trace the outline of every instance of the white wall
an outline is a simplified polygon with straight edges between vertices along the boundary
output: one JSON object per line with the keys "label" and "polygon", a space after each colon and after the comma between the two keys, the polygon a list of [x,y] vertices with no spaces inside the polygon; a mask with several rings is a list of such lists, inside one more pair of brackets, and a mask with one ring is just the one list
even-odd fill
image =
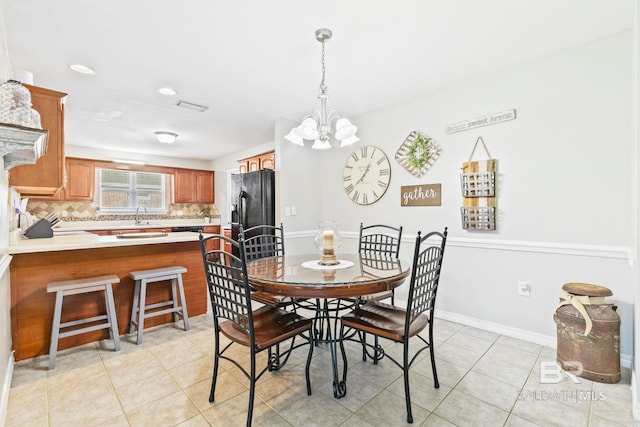
{"label": "white wall", "polygon": [[[298,205],[298,214],[307,220],[287,218],[292,230],[312,230],[319,218],[337,219],[345,236],[354,238],[359,222],[404,225],[403,257],[409,258],[414,233],[449,227],[449,238],[438,305],[441,316],[553,344],[556,333],[552,317],[562,284],[572,281],[603,284],[612,290],[622,318],[622,353],[628,366],[633,349],[633,326],[634,272],[630,264],[635,224],[634,141],[632,137],[632,35],[629,31],[577,46],[485,76],[479,76],[353,119],[359,127],[360,145],[369,144],[382,148],[391,159],[411,130],[426,131],[442,148],[441,157],[423,178],[414,178],[392,159],[392,181],[386,195],[376,204],[364,207],[355,205],[345,195],[341,184],[342,168],[351,149],[333,150],[323,154],[282,141],[282,206]],[[498,159],[498,230],[494,232],[469,232],[461,229],[459,209],[462,203],[459,180],[460,166],[468,159],[477,137],[482,136],[493,158]],[[442,207],[400,207],[400,187],[404,185],[442,183]],[[513,108],[517,110],[517,120],[448,135],[444,125]],[[531,297],[517,296],[517,280],[531,282]]]}

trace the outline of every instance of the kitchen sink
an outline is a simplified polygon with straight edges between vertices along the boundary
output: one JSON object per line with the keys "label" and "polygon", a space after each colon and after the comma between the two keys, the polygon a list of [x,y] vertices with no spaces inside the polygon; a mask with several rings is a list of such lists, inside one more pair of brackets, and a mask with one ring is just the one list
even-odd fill
{"label": "kitchen sink", "polygon": [[119,233],[115,236],[120,239],[126,239],[147,238],[156,238],[165,237],[169,234],[165,231],[162,232],[150,232],[128,233]]}

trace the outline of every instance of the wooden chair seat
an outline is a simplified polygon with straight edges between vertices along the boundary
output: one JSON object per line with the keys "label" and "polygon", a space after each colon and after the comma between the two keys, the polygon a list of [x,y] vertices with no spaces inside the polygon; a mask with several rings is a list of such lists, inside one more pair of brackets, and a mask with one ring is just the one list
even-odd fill
{"label": "wooden chair seat", "polygon": [[368,295],[364,295],[358,298],[361,304],[372,302],[379,301],[389,298],[390,298],[394,295],[392,290],[387,290],[389,291],[384,291],[373,294]]}
{"label": "wooden chair seat", "polygon": [[290,297],[280,295],[262,291],[251,291],[251,299],[255,301],[259,302],[263,304],[275,307],[281,307],[289,305],[294,303],[293,299]]}
{"label": "wooden chair seat", "polygon": [[[310,330],[312,323],[312,319],[307,319],[293,312],[286,311],[272,306],[263,306],[253,312],[255,343],[257,349],[265,349],[282,341],[293,337],[303,332]],[[246,346],[250,346],[250,339],[249,334],[235,323],[230,321],[220,322],[220,330],[226,337],[235,342]]]}
{"label": "wooden chair seat", "polygon": [[[360,306],[347,315],[341,318],[342,323],[347,327],[355,328],[370,333],[398,342],[402,342],[404,338],[404,334],[406,315],[406,310],[402,308],[379,302],[372,302]],[[427,315],[423,313],[418,316],[410,325],[409,336],[413,336],[421,332],[430,323]]]}

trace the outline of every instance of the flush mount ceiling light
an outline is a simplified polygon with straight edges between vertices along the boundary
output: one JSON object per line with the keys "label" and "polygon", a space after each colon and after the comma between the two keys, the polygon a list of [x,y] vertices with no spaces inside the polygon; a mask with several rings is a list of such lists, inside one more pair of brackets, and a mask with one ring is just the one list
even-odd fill
{"label": "flush mount ceiling light", "polygon": [[158,94],[159,93],[166,96],[173,96],[177,94],[177,92],[171,88],[169,87],[162,87],[157,90]]}
{"label": "flush mount ceiling light", "polygon": [[304,118],[299,126],[293,128],[285,137],[289,141],[304,147],[304,140],[310,140],[314,141],[312,149],[328,149],[334,146],[345,147],[360,140],[356,135],[357,127],[351,123],[347,118],[341,118],[340,114],[337,110],[333,110],[327,114],[326,105],[328,97],[325,82],[325,43],[331,39],[332,35],[331,29],[319,29],[315,32],[316,38],[322,45],[322,55],[321,59],[322,67],[322,79],[320,85],[320,93],[318,97],[320,100],[320,110],[316,109],[309,115]]}
{"label": "flush mount ceiling light", "polygon": [[90,75],[94,75],[96,74],[95,70],[90,67],[80,64],[73,64],[68,66],[74,71],[83,74]]}
{"label": "flush mount ceiling light", "polygon": [[167,144],[172,144],[176,139],[178,135],[176,133],[165,131],[156,131],[155,134],[159,142]]}

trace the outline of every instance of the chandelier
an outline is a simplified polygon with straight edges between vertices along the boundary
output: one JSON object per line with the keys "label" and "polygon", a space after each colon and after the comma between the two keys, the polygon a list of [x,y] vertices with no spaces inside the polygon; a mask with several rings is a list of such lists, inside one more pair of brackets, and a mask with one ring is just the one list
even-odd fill
{"label": "chandelier", "polygon": [[322,54],[321,58],[322,68],[322,77],[320,85],[320,93],[318,97],[320,100],[320,109],[316,109],[309,115],[304,117],[300,125],[293,128],[285,137],[289,141],[304,147],[304,140],[309,140],[313,141],[312,149],[328,149],[334,146],[344,147],[359,141],[359,138],[355,135],[358,128],[347,119],[341,117],[340,113],[336,110],[332,110],[327,114],[326,104],[328,99],[327,88],[325,84],[325,43],[331,39],[332,33],[330,29],[322,28],[315,32],[316,38],[322,45]]}

